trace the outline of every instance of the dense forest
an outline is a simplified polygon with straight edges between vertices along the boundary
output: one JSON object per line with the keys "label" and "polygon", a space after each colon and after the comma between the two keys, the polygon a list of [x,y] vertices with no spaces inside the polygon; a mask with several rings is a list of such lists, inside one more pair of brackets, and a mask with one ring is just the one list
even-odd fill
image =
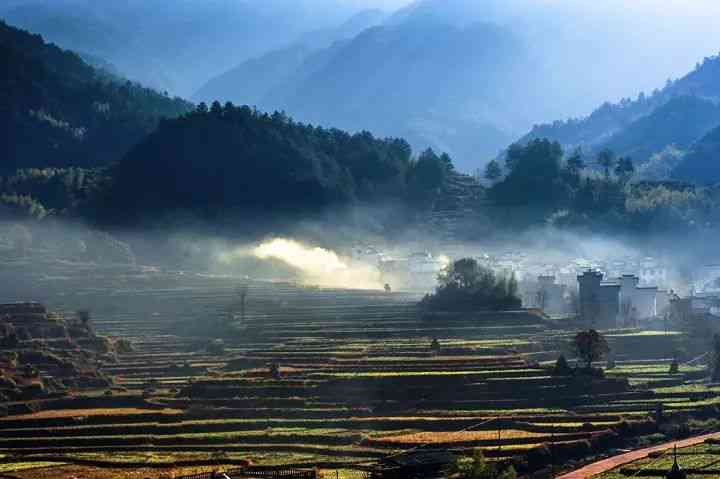
{"label": "dense forest", "polygon": [[274,221],[311,217],[331,209],[360,204],[390,204],[411,208],[428,200],[442,183],[444,175],[452,170],[451,158],[427,150],[414,161],[410,146],[402,139],[377,139],[367,132],[354,134],[297,123],[282,113],[261,113],[247,106],[221,105],[215,101],[208,109],[203,103],[193,112],[173,120],[164,120],[156,130],[129,152],[123,160],[109,171],[113,183],[102,198],[99,221],[129,225],[179,212],[191,213],[201,218],[216,219],[231,212],[243,221],[258,224],[270,211]]}
{"label": "dense forest", "polygon": [[[4,156],[0,168],[0,212],[5,219],[77,218],[106,228],[162,227],[183,224],[190,218],[231,231],[277,231],[277,225],[310,219],[340,218],[355,206],[379,207],[394,210],[389,230],[423,222],[438,205],[463,196],[478,198],[461,213],[479,224],[491,220],[492,228],[512,231],[540,226],[638,234],[670,231],[681,227],[685,231],[716,228],[720,191],[711,184],[720,178],[715,159],[720,146],[720,113],[713,99],[712,78],[716,78],[718,58],[709,58],[690,75],[645,99],[605,107],[584,120],[535,129],[551,138],[523,138],[485,170],[486,188],[463,192],[450,156],[428,149],[416,155],[403,138],[378,138],[367,132],[354,133],[297,122],[282,112],[266,113],[247,106],[219,103],[192,105],[120,79],[86,64],[75,54],[44,43],[41,38],[0,23],[0,46],[4,54],[2,110]],[[571,143],[601,133],[605,119],[624,116],[626,125],[604,141],[585,148],[570,147],[552,139],[553,134],[568,133]],[[685,178],[689,182],[644,180],[650,169]],[[648,162],[636,160],[658,150]]]}
{"label": "dense forest", "polygon": [[97,193],[102,190],[108,180],[101,169],[86,169],[71,167],[62,169],[56,168],[42,168],[17,170],[14,174],[0,178],[0,218],[21,219],[31,218],[39,220],[49,216],[70,217],[84,214]]}
{"label": "dense forest", "polygon": [[191,104],[177,98],[173,99],[90,67],[76,54],[45,43],[42,38],[0,22],[0,59],[3,73],[0,78],[0,174],[12,174],[16,169],[33,168],[97,167],[119,160],[128,149],[155,128],[160,118],[177,116],[191,109]]}
{"label": "dense forest", "polygon": [[2,142],[5,152],[0,169],[0,207],[5,217],[16,218],[78,217],[107,226],[132,226],[184,212],[203,220],[239,216],[249,226],[272,210],[274,220],[309,217],[334,209],[360,204],[392,206],[410,212],[432,206],[433,197],[453,167],[450,158],[428,150],[414,158],[409,145],[402,139],[377,139],[367,132],[354,134],[297,123],[282,113],[266,114],[245,106],[201,104],[196,108],[181,99],[172,99],[89,66],[78,55],[45,43],[41,37],[0,23],[0,46],[6,54],[1,116],[4,127]]}
{"label": "dense forest", "polygon": [[[694,150],[707,150],[701,146],[696,147],[711,130],[720,126],[720,56],[711,56],[697,64],[695,70],[675,81],[668,80],[664,88],[655,90],[649,96],[641,92],[636,99],[625,98],[617,104],[605,103],[585,118],[573,119],[535,126],[531,132],[518,141],[527,144],[530,140],[546,138],[558,142],[567,149],[580,147],[587,152],[596,154],[604,149],[610,149],[622,156],[631,156],[637,165],[638,175],[640,179],[661,180],[675,178],[706,183],[709,179],[701,174],[695,175],[700,169],[680,166],[687,152]],[[720,179],[720,174],[710,180]]]}
{"label": "dense forest", "polygon": [[497,161],[490,162],[484,176],[493,183],[488,192],[490,210],[497,223],[514,228],[526,228],[530,226],[550,225],[566,229],[589,229],[599,232],[645,234],[681,231],[688,233],[708,228],[717,228],[720,217],[717,213],[720,202],[720,191],[717,187],[678,182],[633,181],[637,170],[631,158],[618,156],[610,150],[604,149],[595,154],[584,154],[580,148],[566,153],[559,142],[553,142],[547,139],[537,139],[525,144],[516,143],[507,150],[503,164]]}

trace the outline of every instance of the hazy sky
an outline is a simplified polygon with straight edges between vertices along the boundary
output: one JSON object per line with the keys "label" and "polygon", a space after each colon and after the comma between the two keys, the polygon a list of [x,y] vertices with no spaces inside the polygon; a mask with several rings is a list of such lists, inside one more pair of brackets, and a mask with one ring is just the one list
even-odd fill
{"label": "hazy sky", "polygon": [[[553,61],[559,64],[575,61],[584,56],[583,69],[577,72],[592,89],[587,102],[568,114],[589,113],[588,106],[603,100],[613,100],[661,87],[667,78],[678,78],[689,72],[703,57],[717,54],[720,50],[720,31],[717,27],[717,21],[720,16],[720,0],[433,0],[435,5],[471,13],[465,16],[467,21],[485,20],[498,21],[514,27],[516,31],[530,33],[533,43],[552,45]],[[366,6],[396,9],[412,2],[408,0],[338,0]]]}
{"label": "hazy sky", "polygon": [[352,6],[378,8],[385,10],[392,10],[403,6],[407,4],[411,3],[411,0],[340,0],[340,2]]}

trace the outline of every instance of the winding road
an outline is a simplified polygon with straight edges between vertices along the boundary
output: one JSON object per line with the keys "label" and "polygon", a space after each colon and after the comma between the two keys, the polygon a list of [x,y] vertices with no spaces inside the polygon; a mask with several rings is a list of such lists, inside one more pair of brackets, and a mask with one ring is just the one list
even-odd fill
{"label": "winding road", "polygon": [[556,479],[587,479],[640,459],[646,458],[649,454],[668,450],[677,445],[678,448],[688,447],[702,443],[708,439],[720,439],[720,432],[712,433],[693,437],[683,440],[664,443],[656,446],[637,450],[621,454],[599,461],[593,463],[576,470],[557,477]]}

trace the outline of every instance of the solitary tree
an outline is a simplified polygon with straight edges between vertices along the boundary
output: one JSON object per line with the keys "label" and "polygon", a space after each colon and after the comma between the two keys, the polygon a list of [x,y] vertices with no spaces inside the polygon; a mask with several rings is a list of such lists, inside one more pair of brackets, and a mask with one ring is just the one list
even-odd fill
{"label": "solitary tree", "polygon": [[604,149],[598,154],[597,159],[598,164],[603,168],[603,172],[606,182],[609,182],[612,169],[615,162],[615,158],[613,153],[608,149]]}
{"label": "solitary tree", "polygon": [[631,159],[626,157],[619,158],[615,167],[615,174],[620,180],[623,185],[627,184],[630,180],[635,172],[635,168]]}
{"label": "solitary tree", "polygon": [[564,355],[560,355],[555,364],[553,371],[553,375],[560,376],[567,376],[572,375],[572,370],[566,359]]}
{"label": "solitary tree", "polygon": [[567,160],[566,164],[568,169],[572,174],[577,175],[585,168],[585,165],[582,154],[582,150],[580,148],[576,148],[570,155]]}
{"label": "solitary tree", "polygon": [[587,369],[591,369],[593,362],[600,360],[610,351],[610,349],[605,337],[593,329],[588,329],[590,330],[578,332],[573,341],[573,347],[576,356],[586,363]]}
{"label": "solitary tree", "polygon": [[496,160],[491,160],[486,166],[484,176],[487,180],[494,183],[496,181],[502,176],[502,173],[500,165]]}
{"label": "solitary tree", "polygon": [[247,285],[243,285],[239,288],[238,293],[240,306],[241,320],[244,325],[245,321],[246,309],[246,304],[248,292],[249,289]]}

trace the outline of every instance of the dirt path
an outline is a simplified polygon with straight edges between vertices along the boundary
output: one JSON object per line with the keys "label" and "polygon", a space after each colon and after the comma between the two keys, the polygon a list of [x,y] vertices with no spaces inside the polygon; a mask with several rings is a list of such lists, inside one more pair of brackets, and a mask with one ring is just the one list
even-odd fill
{"label": "dirt path", "polygon": [[678,448],[693,446],[702,443],[708,439],[716,439],[720,438],[720,433],[715,433],[708,434],[694,437],[683,440],[665,443],[659,445],[630,452],[611,457],[588,465],[572,472],[557,477],[556,479],[587,479],[610,470],[637,460],[645,458],[651,453],[664,451],[674,447],[676,444]]}

